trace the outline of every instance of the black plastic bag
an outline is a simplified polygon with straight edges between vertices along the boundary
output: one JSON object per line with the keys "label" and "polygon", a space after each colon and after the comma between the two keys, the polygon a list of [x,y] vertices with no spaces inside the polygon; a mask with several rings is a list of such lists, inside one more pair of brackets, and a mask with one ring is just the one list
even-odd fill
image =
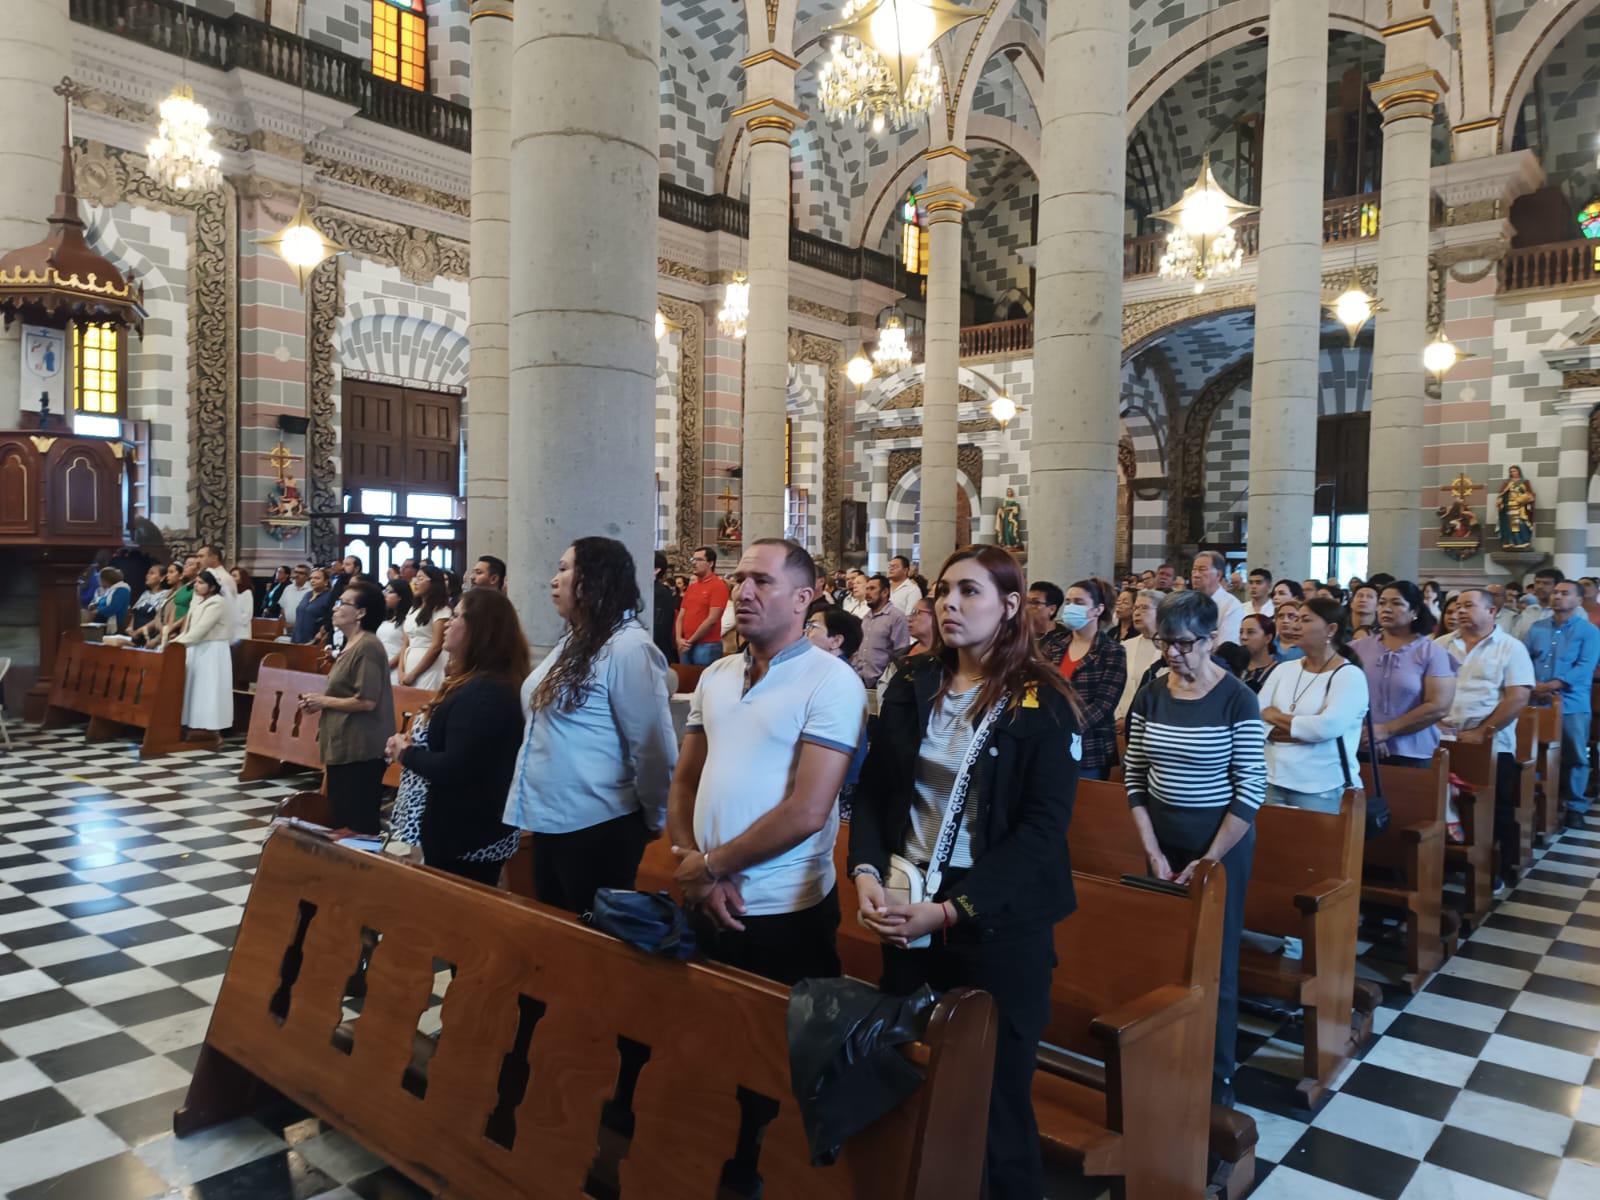
{"label": "black plastic bag", "polygon": [[922,1037],[938,998],[927,985],[904,997],[885,995],[869,985],[850,978],[804,979],[792,989],[786,1018],[792,1089],[798,1102],[814,1166],[832,1165],[846,1140],[909,1098],[922,1085],[924,1073],[894,1049]]}
{"label": "black plastic bag", "polygon": [[594,928],[618,938],[645,952],[685,960],[696,954],[697,942],[684,910],[663,891],[655,894],[619,889],[601,888],[596,891],[591,911],[584,916]]}

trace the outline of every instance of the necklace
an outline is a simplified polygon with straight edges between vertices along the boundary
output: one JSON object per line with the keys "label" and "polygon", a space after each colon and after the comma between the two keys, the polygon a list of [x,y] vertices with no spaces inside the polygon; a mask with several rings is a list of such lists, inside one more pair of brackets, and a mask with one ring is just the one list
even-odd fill
{"label": "necklace", "polygon": [[1306,693],[1323,672],[1320,667],[1314,672],[1306,670],[1302,665],[1302,674],[1310,678],[1294,693],[1288,710],[1291,714],[1295,712],[1299,701]]}

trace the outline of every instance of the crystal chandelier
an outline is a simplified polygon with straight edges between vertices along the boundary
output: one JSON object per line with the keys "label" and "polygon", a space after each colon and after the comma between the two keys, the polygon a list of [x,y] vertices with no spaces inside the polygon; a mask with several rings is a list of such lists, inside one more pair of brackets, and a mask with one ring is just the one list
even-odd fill
{"label": "crystal chandelier", "polygon": [[891,375],[910,367],[914,361],[902,318],[897,311],[891,312],[879,334],[878,341],[872,356],[875,371],[880,375]]}
{"label": "crystal chandelier", "polygon": [[208,110],[195,101],[192,89],[186,84],[179,84],[159,106],[160,119],[157,134],[146,145],[147,171],[152,178],[169,189],[180,191],[215,189],[221,182],[221,154],[212,147]]}
{"label": "crystal chandelier", "polygon": [[904,128],[932,108],[941,96],[941,73],[931,47],[946,31],[984,14],[984,10],[963,9],[944,0],[850,0],[841,11],[841,21],[826,31],[835,35],[830,57],[819,73],[818,97],[825,114],[834,121],[846,121],[880,134],[888,127]]}
{"label": "crystal chandelier", "polygon": [[1242,263],[1243,252],[1237,241],[1233,225],[1238,219],[1260,209],[1236,200],[1219,186],[1212,171],[1208,151],[1204,154],[1197,181],[1187,189],[1178,203],[1153,216],[1173,225],[1159,268],[1160,278],[1192,280],[1197,294],[1203,291],[1207,281],[1236,273]]}
{"label": "crystal chandelier", "polygon": [[747,276],[742,270],[734,274],[725,287],[724,302],[716,317],[719,330],[726,337],[742,339],[746,336],[749,311],[749,285]]}

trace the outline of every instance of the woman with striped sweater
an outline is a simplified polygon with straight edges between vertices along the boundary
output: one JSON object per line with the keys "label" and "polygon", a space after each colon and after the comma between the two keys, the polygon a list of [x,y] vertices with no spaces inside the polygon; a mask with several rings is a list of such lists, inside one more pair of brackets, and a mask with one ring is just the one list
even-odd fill
{"label": "woman with striped sweater", "polygon": [[1232,1106],[1237,1029],[1239,949],[1254,842],[1254,817],[1265,795],[1264,727],[1255,694],[1211,658],[1217,642],[1218,609],[1206,594],[1192,590],[1169,595],[1158,608],[1156,643],[1166,665],[1139,691],[1128,712],[1125,781],[1132,812],[1153,876],[1186,885],[1201,859],[1220,862],[1226,871],[1226,894],[1212,1093],[1214,1102]]}

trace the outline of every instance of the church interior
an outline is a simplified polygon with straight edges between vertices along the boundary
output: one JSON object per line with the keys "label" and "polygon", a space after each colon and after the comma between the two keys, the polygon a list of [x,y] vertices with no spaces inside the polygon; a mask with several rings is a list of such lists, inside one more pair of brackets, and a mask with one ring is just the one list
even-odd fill
{"label": "church interior", "polygon": [[[1517,616],[1600,624],[1600,0],[524,0],[4,0],[0,16],[0,779],[0,1196],[18,1200],[392,1200],[411,1197],[1010,1197],[993,1171],[993,1013],[952,988],[897,1060],[921,1081],[823,1167],[795,1109],[782,986],[730,968],[647,959],[540,905],[510,859],[497,890],[324,838],[330,760],[296,697],[336,670],[341,588],[431,577],[467,604],[494,563],[536,665],[572,639],[555,584],[579,538],[615,538],[635,563],[645,608],[721,574],[738,590],[763,538],[802,547],[842,606],[911,577],[942,621],[941,565],[971,545],[1003,548],[1025,581],[1112,580],[1130,608],[1212,561],[1250,613],[1249,571],[1349,605],[1380,576],[1503,605],[1488,636],[1537,643]],[[1151,890],[1124,815],[1100,847],[1097,799],[1133,761],[1080,785],[1067,836],[1079,911],[1056,925],[1052,1016],[1032,1091],[1049,1200],[1476,1200],[1600,1198],[1600,809],[1590,810],[1594,657],[1558,705],[1514,713],[1517,750],[1372,773],[1366,757],[1312,837],[1261,807],[1243,951],[1224,927],[1221,871]],[[190,719],[200,644],[110,636],[102,593],[211,550],[238,611],[215,722]],[[1238,1045],[1228,1104],[1207,1098],[1221,944],[1232,946]],[[392,663],[398,730],[449,692],[427,602],[417,637],[438,678]],[[877,982],[877,939],[862,960],[847,821],[836,854],[844,971]],[[698,666],[667,675],[680,742],[702,737]],[[725,628],[677,641],[745,655],[745,602],[722,590]],[[300,638],[284,587],[328,593],[325,632]],[[1306,951],[1257,963],[1255,930]],[[871,677],[864,750],[889,705]],[[1395,824],[1374,833],[1374,788]]]}

